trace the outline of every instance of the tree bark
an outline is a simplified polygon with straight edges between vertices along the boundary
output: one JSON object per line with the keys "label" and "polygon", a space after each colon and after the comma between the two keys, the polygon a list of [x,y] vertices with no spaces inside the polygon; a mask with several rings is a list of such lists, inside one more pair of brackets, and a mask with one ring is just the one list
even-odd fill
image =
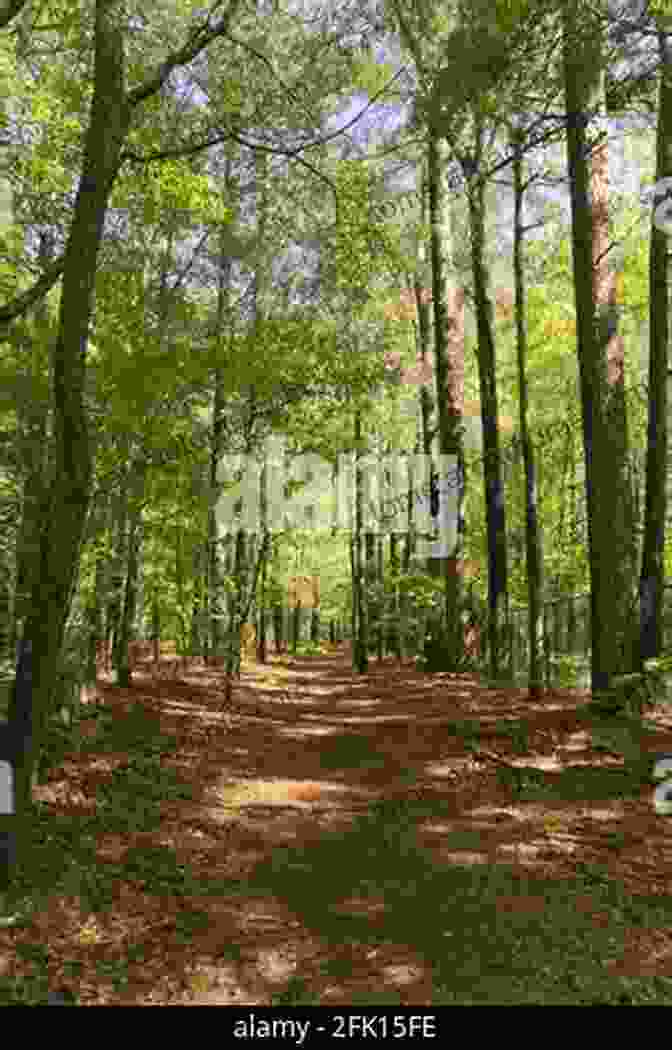
{"label": "tree bark", "polygon": [[653,202],[649,259],[649,313],[650,331],[649,346],[648,415],[644,535],[639,593],[640,612],[639,669],[643,668],[644,660],[660,655],[663,648],[663,605],[665,580],[664,561],[665,526],[667,510],[667,461],[668,455],[667,396],[668,370],[670,265],[668,252],[669,234],[662,229],[654,213],[672,178],[672,51],[668,37],[660,32],[659,43],[661,62],[658,108],[656,152],[656,184],[664,183]]}
{"label": "tree bark", "polygon": [[506,531],[501,451],[499,438],[495,346],[492,303],[489,294],[489,276],[485,258],[484,185],[478,173],[481,149],[481,131],[478,125],[475,129],[476,145],[476,172],[467,189],[477,336],[477,356],[479,377],[483,439],[483,458],[488,554],[488,647],[491,677],[496,678],[500,672],[503,629],[507,614],[507,564]]}
{"label": "tree bark", "polygon": [[66,250],[57,338],[53,353],[53,398],[55,461],[40,541],[39,570],[31,598],[31,608],[24,626],[24,639],[32,644],[33,658],[32,704],[33,714],[32,732],[17,768],[17,812],[32,808],[31,783],[56,684],[63,639],[89,501],[92,467],[84,395],[85,365],[97,261],[109,197],[119,165],[121,148],[129,127],[130,109],[124,91],[122,36],[115,10],[116,4],[108,0],[99,0],[96,7],[94,86],[90,120],[85,139],[83,166]]}
{"label": "tree bark", "polygon": [[541,529],[537,512],[537,487],[534,449],[528,423],[527,342],[526,319],[526,295],[523,253],[523,177],[520,134],[512,133],[514,186],[514,243],[513,254],[516,338],[519,394],[519,422],[524,466],[526,499],[526,560],[528,595],[529,689],[530,699],[537,699],[543,694],[543,664],[542,653],[543,631],[543,566]]}
{"label": "tree bark", "polygon": [[367,599],[364,582],[362,547],[363,535],[363,496],[364,480],[361,466],[362,448],[361,411],[355,408],[355,427],[354,440],[356,453],[355,476],[355,525],[353,539],[353,618],[356,622],[356,632],[353,637],[353,667],[360,675],[368,671],[368,614]]}
{"label": "tree bark", "polygon": [[[31,784],[57,681],[64,632],[77,571],[90,494],[92,462],[84,397],[87,351],[98,257],[109,200],[122,158],[122,148],[129,130],[133,108],[159,91],[175,68],[189,62],[215,39],[227,32],[241,0],[232,0],[226,12],[214,26],[209,21],[190,34],[188,42],[159,65],[145,81],[126,94],[125,87],[123,33],[119,19],[119,0],[96,0],[94,30],[94,78],[90,117],[84,140],[82,169],[63,264],[63,277],[57,335],[52,355],[53,369],[54,457],[40,540],[39,569],[31,596],[31,604],[24,628],[24,642],[32,648],[32,728],[18,761],[16,781],[17,811],[27,816],[32,807]],[[23,295],[23,302],[33,302],[53,284],[61,264],[55,261],[51,274],[44,274],[33,289]],[[22,306],[16,302],[0,311],[0,322],[13,317]],[[2,25],[20,9],[12,2],[0,16]],[[25,829],[29,821],[20,819],[20,828]]]}
{"label": "tree bark", "polygon": [[631,655],[626,652],[632,559],[632,540],[628,524],[630,511],[624,502],[627,471],[627,435],[624,406],[622,349],[612,330],[615,310],[613,282],[607,283],[599,257],[603,247],[606,218],[605,167],[606,153],[598,148],[591,167],[587,130],[590,113],[600,111],[604,98],[601,30],[584,0],[573,0],[564,10],[563,62],[564,66],[577,338],[582,411],[589,554],[591,578],[591,685],[594,696],[609,689],[611,676],[626,668]]}
{"label": "tree bark", "polygon": [[451,238],[449,202],[445,186],[446,146],[431,126],[428,132],[428,171],[429,215],[431,226],[432,292],[434,328],[434,363],[440,460],[439,479],[439,542],[445,547],[455,526],[449,552],[441,555],[434,563],[445,580],[445,603],[444,608],[446,669],[456,669],[464,654],[461,618],[461,577],[460,568],[464,530],[464,488],[465,476],[463,438],[464,388],[464,293],[451,283],[448,269]]}

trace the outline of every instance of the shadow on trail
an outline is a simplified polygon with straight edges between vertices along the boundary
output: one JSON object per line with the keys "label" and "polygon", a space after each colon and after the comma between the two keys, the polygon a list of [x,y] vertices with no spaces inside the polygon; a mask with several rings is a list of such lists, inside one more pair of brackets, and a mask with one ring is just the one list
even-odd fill
{"label": "shadow on trail", "polygon": [[[43,786],[30,871],[23,874],[23,889],[41,900],[13,949],[35,968],[37,983],[53,965],[56,929],[65,983],[101,985],[114,1002],[182,1001],[183,991],[167,973],[166,958],[181,975],[206,964],[213,982],[229,984],[206,1002],[268,1003],[279,981],[294,989],[274,1001],[289,1003],[301,984],[317,1002],[485,1003],[490,1002],[613,1002],[616,965],[631,927],[669,928],[670,897],[628,894],[611,867],[646,850],[660,860],[665,829],[642,795],[638,774],[593,749],[577,695],[556,692],[533,705],[522,688],[484,689],[476,676],[424,675],[390,661],[358,677],[341,653],[327,658],[281,659],[244,667],[230,706],[224,705],[223,672],[194,665],[173,681],[141,673],[129,691],[99,683],[98,700],[81,724],[81,742]],[[87,942],[80,935],[85,915],[124,931]],[[631,823],[605,812],[630,798]],[[0,980],[0,1001],[17,1001],[9,978]],[[655,736],[635,742],[642,751],[661,744]],[[563,826],[553,839],[545,824],[551,819]],[[597,799],[602,813],[585,814]]]}

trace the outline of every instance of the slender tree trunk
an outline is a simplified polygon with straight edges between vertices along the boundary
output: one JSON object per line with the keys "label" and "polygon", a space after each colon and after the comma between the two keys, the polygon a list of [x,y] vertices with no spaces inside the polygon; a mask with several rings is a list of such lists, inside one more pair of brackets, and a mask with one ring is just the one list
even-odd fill
{"label": "slender tree trunk", "polygon": [[128,538],[124,545],[125,559],[124,588],[120,619],[116,658],[116,684],[124,688],[130,688],[132,673],[129,655],[129,644],[133,639],[134,623],[137,603],[138,559],[146,467],[146,463],[141,453],[139,458],[133,462],[130,469],[131,477],[131,495],[132,503],[128,519]]}
{"label": "slender tree trunk", "polygon": [[[642,669],[644,660],[660,655],[663,648],[663,606],[665,579],[664,558],[665,527],[667,511],[667,464],[668,446],[667,405],[669,322],[669,233],[664,231],[655,213],[664,192],[668,193],[672,178],[672,50],[668,37],[660,32],[659,43],[661,62],[658,108],[656,152],[656,184],[663,184],[653,203],[649,260],[649,313],[650,331],[649,354],[649,387],[644,536],[639,593],[641,638],[638,664]],[[669,214],[669,206],[664,209]]]}
{"label": "slender tree trunk", "polygon": [[461,573],[464,515],[464,450],[463,446],[464,378],[464,297],[462,289],[451,285],[448,267],[451,239],[450,207],[445,182],[446,144],[431,126],[428,133],[428,187],[431,230],[432,292],[434,327],[434,364],[440,460],[439,479],[439,535],[441,545],[448,548],[435,562],[445,581],[446,669],[455,669],[463,657],[464,651],[461,624]]}
{"label": "slender tree trunk", "polygon": [[160,660],[161,622],[161,617],[158,590],[155,582],[152,594],[151,635],[153,646],[153,660],[156,670]]}
{"label": "slender tree trunk", "polygon": [[[221,611],[219,588],[219,531],[216,514],[216,506],[219,494],[217,475],[224,434],[224,416],[225,398],[223,369],[215,368],[213,376],[214,389],[210,443],[210,504],[208,520],[208,545],[207,602],[210,615],[209,628],[210,634],[209,649],[214,661],[221,657],[222,635],[220,615]],[[228,227],[222,230],[220,238],[216,323],[217,339],[221,340],[230,304],[229,300],[232,275],[232,260],[226,249]],[[227,156],[224,181],[227,190],[232,187],[232,158]]]}
{"label": "slender tree trunk", "polygon": [[215,370],[214,381],[213,414],[210,442],[210,488],[208,520],[207,604],[209,615],[209,655],[214,662],[221,657],[222,634],[221,625],[219,529],[217,520],[216,507],[219,492],[217,474],[223,434],[223,407],[224,403],[223,384],[223,375],[221,370]]}
{"label": "slender tree trunk", "polygon": [[489,295],[489,276],[485,259],[484,186],[479,174],[482,132],[476,127],[476,174],[467,190],[477,333],[477,350],[483,435],[486,524],[488,551],[488,646],[491,676],[496,679],[501,669],[501,645],[503,638],[503,628],[507,618],[507,559],[504,493],[498,421],[495,346],[492,302]]}
{"label": "slender tree trunk", "polygon": [[400,664],[402,660],[401,633],[401,608],[398,577],[399,571],[399,536],[394,531],[390,536],[390,570],[393,580],[390,597],[390,615],[388,639],[388,645],[390,650],[396,657]]}
{"label": "slender tree trunk", "polygon": [[358,673],[363,674],[368,671],[368,617],[367,598],[364,587],[362,550],[363,528],[363,496],[364,480],[361,466],[362,444],[361,411],[355,409],[355,446],[356,450],[354,555],[353,566],[353,598],[356,592],[357,630],[356,635],[353,639],[353,666]]}
{"label": "slender tree trunk", "polygon": [[[605,131],[603,140],[593,152],[591,173],[593,230],[593,290],[595,306],[596,353],[601,363],[600,380],[603,393],[600,399],[604,414],[599,443],[602,464],[609,464],[612,471],[612,482],[601,508],[603,535],[610,531],[615,558],[611,588],[617,603],[618,614],[614,635],[617,645],[614,672],[631,671],[639,648],[639,628],[636,624],[637,608],[636,598],[637,556],[625,384],[625,346],[623,337],[618,331],[620,308],[617,298],[618,277],[620,264],[610,244],[608,158],[608,139]],[[600,97],[605,100],[604,71],[600,81]]]}
{"label": "slender tree trunk", "polygon": [[86,678],[87,685],[95,685],[97,674],[97,661],[100,648],[104,643],[103,609],[106,601],[106,568],[108,556],[101,533],[106,534],[108,526],[109,503],[107,494],[102,494],[98,501],[98,509],[101,515],[99,525],[98,543],[96,548],[94,582],[86,612],[87,625],[89,636],[88,654]]}
{"label": "slender tree trunk", "polygon": [[189,650],[191,658],[202,657],[204,648],[203,643],[203,609],[204,605],[202,564],[203,550],[202,544],[194,545],[193,560],[193,592],[190,631],[190,645]]}
{"label": "slender tree trunk", "polygon": [[130,519],[127,551],[128,555],[122,612],[120,623],[120,630],[118,650],[118,662],[116,670],[116,684],[123,688],[129,688],[132,680],[132,670],[129,647],[134,635],[134,624],[137,600],[138,554],[140,523],[140,510],[135,510]]}
{"label": "slender tree trunk", "polygon": [[[408,576],[414,568],[416,557],[418,532],[416,527],[415,500],[417,483],[415,470],[414,457],[407,457],[408,475],[407,505],[406,509],[407,525],[404,542],[402,565],[402,576]],[[408,592],[404,590],[400,597],[400,626],[402,659],[405,657],[411,645],[416,645],[420,636],[419,630],[416,604]],[[414,451],[417,456],[422,447],[419,438],[416,442]]]}
{"label": "slender tree trunk", "polygon": [[519,409],[520,429],[524,466],[526,501],[526,559],[528,594],[529,691],[531,700],[539,698],[543,692],[543,666],[542,655],[543,633],[543,566],[541,529],[537,513],[537,487],[534,449],[528,423],[527,343],[525,275],[523,253],[523,170],[520,135],[514,132],[512,139],[514,154],[514,245],[513,252],[516,336],[519,394]]}
{"label": "slender tree trunk", "polygon": [[416,547],[415,513],[414,501],[415,499],[415,480],[412,460],[407,458],[408,468],[407,515],[407,527],[404,538],[404,546],[402,563],[404,576],[410,572],[411,563],[415,555]]}
{"label": "slender tree trunk", "polygon": [[80,545],[88,508],[92,469],[84,395],[85,365],[98,253],[108,201],[119,165],[120,151],[130,123],[130,109],[124,93],[123,40],[115,3],[97,0],[95,18],[94,86],[89,126],[85,137],[83,166],[65,256],[57,338],[53,352],[54,466],[40,541],[39,572],[32,593],[31,606],[24,628],[24,639],[32,644],[33,667],[32,688],[32,730],[16,772],[18,811],[32,808],[31,783],[56,685],[65,628],[80,552]]}
{"label": "slender tree trunk", "polygon": [[377,631],[378,618],[379,612],[378,603],[375,595],[376,589],[376,562],[375,558],[376,544],[376,537],[374,532],[367,529],[364,534],[365,566],[364,579],[365,583],[366,605],[368,613],[367,620],[368,635],[367,642],[367,654],[369,654],[373,645],[373,639]]}
{"label": "slender tree trunk", "polygon": [[632,537],[629,533],[630,510],[624,502],[627,473],[627,434],[624,409],[622,348],[617,344],[613,329],[615,309],[613,281],[607,284],[599,256],[604,242],[605,214],[605,152],[598,149],[591,168],[587,131],[589,113],[601,111],[603,102],[602,43],[600,26],[590,13],[586,0],[572,0],[564,9],[564,40],[563,44],[575,297],[577,321],[577,340],[582,408],[588,536],[591,579],[591,683],[594,696],[609,689],[611,677],[628,666],[629,655],[623,651],[627,641],[632,549]]}
{"label": "slender tree trunk", "polygon": [[184,658],[188,644],[186,620],[187,616],[187,610],[185,592],[184,539],[184,534],[182,521],[178,519],[175,526],[174,567],[177,597],[177,636],[176,640],[179,657]]}
{"label": "slender tree trunk", "polygon": [[236,587],[233,609],[233,613],[229,627],[229,634],[226,673],[228,683],[232,680],[233,676],[240,677],[240,629],[244,621],[245,589],[245,584],[249,571],[249,562],[247,546],[248,537],[244,529],[239,528],[236,533],[234,571],[234,576]]}
{"label": "slender tree trunk", "polygon": [[378,535],[376,539],[376,575],[378,596],[377,603],[377,621],[376,628],[377,650],[377,658],[380,663],[383,659],[385,638],[384,627],[384,621],[386,608],[385,603],[385,588],[384,584],[385,580],[384,567],[384,535]]}
{"label": "slender tree trunk", "polygon": [[[269,620],[267,606],[267,586],[269,556],[264,558],[261,571],[261,590],[259,606],[257,660],[264,665],[267,661],[267,638],[268,624]],[[264,534],[267,539],[267,548],[270,553],[271,541],[271,534],[267,524],[267,516],[264,511],[264,517],[266,521],[264,525]]]}
{"label": "slender tree trunk", "polygon": [[[121,657],[120,643],[122,630],[121,623],[122,619],[125,575],[127,568],[128,525],[129,515],[129,489],[131,470],[125,465],[119,485],[115,509],[113,548],[111,558],[109,595],[106,608],[106,622],[105,629],[106,647],[110,654],[110,666],[118,674]],[[129,455],[129,449],[121,447],[122,455]]]}
{"label": "slender tree trunk", "polygon": [[277,603],[273,606],[272,614],[273,620],[273,627],[275,643],[275,649],[276,653],[281,653],[286,648],[284,636],[283,610],[281,604]]}

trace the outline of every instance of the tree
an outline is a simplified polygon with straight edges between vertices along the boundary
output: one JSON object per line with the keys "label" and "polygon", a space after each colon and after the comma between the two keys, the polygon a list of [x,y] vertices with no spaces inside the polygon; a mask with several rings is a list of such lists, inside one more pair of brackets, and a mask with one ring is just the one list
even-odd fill
{"label": "tree", "polygon": [[519,395],[520,434],[525,472],[525,506],[526,562],[528,593],[528,627],[530,699],[538,699],[543,692],[542,675],[541,645],[543,630],[543,562],[541,529],[539,524],[537,502],[538,497],[534,449],[529,423],[527,365],[527,322],[525,278],[523,252],[523,165],[521,153],[522,130],[518,125],[511,128],[511,142],[514,153],[514,274],[516,337]]}
{"label": "tree", "polygon": [[582,413],[591,582],[592,692],[608,690],[611,676],[629,668],[632,655],[628,651],[632,582],[634,576],[632,522],[627,465],[627,429],[623,388],[624,374],[622,348],[611,322],[616,308],[614,278],[605,271],[608,218],[606,191],[606,148],[603,141],[592,154],[587,133],[590,113],[602,112],[604,93],[601,24],[582,0],[575,0],[563,10],[563,44],[576,315]]}
{"label": "tree", "polygon": [[644,660],[660,655],[663,647],[663,606],[665,573],[664,558],[665,528],[667,508],[668,414],[667,396],[669,340],[669,289],[670,283],[669,234],[661,225],[660,218],[666,209],[658,203],[668,188],[672,171],[672,52],[668,35],[660,29],[658,36],[661,63],[656,138],[656,185],[658,192],[652,206],[649,258],[649,381],[644,540],[639,588],[640,617],[639,664],[641,669]]}
{"label": "tree", "polygon": [[[430,236],[434,371],[436,379],[436,396],[438,443],[445,477],[441,478],[444,492],[450,493],[450,508],[457,511],[457,521],[450,552],[433,561],[431,568],[443,578],[445,588],[444,631],[439,633],[439,625],[435,624],[435,634],[443,633],[446,667],[456,667],[463,653],[460,607],[461,574],[459,570],[463,532],[462,510],[464,494],[464,472],[463,429],[464,391],[463,294],[450,271],[451,241],[451,208],[446,185],[447,144],[434,108],[425,128],[426,154],[426,182]],[[414,27],[399,0],[394,0],[393,7],[404,42],[412,54],[427,93],[435,71],[432,62],[425,56],[431,49],[419,28]],[[428,336],[420,297],[418,301],[421,339]],[[421,392],[425,434],[427,438],[429,405]],[[422,99],[418,110],[419,114],[428,109],[427,99]],[[424,185],[420,195],[424,207]],[[420,349],[421,355],[428,349],[423,345]]]}
{"label": "tree", "polygon": [[240,0],[234,0],[214,28],[209,17],[191,32],[189,40],[138,86],[126,91],[123,34],[119,26],[117,0],[96,0],[94,30],[94,81],[89,124],[85,136],[82,171],[64,258],[63,281],[57,336],[53,350],[54,462],[40,542],[39,567],[24,628],[24,639],[32,644],[33,666],[32,700],[34,725],[17,769],[17,811],[30,810],[32,779],[53,697],[68,612],[77,571],[83,529],[89,501],[92,467],[84,393],[87,350],[97,263],[107,206],[121,162],[121,154],[135,108],[159,91],[174,69],[194,58],[213,41],[227,32]]}

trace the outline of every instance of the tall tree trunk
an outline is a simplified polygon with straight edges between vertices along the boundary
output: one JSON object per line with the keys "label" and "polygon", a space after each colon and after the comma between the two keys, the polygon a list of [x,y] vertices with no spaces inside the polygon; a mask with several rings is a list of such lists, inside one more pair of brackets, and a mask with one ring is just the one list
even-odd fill
{"label": "tall tree trunk", "polygon": [[273,629],[274,633],[275,649],[276,653],[281,653],[286,647],[286,640],[284,634],[284,618],[282,605],[275,600],[272,609]]}
{"label": "tall tree trunk", "polygon": [[515,130],[511,136],[514,155],[513,167],[514,177],[514,244],[513,253],[516,337],[519,396],[519,411],[520,431],[524,465],[526,501],[526,560],[528,595],[529,687],[530,699],[537,699],[543,694],[543,566],[541,529],[537,513],[537,488],[534,449],[528,423],[527,342],[526,317],[526,295],[523,250],[524,245],[523,218],[523,171],[521,134]]}
{"label": "tall tree trunk", "polygon": [[206,602],[209,616],[209,653],[213,661],[221,657],[222,629],[221,631],[220,572],[219,529],[216,511],[219,490],[217,474],[221,451],[224,426],[223,413],[224,406],[223,371],[217,368],[214,373],[213,414],[210,438],[210,455],[209,459],[210,487],[208,515]]}
{"label": "tall tree trunk", "polygon": [[[621,265],[615,252],[610,255],[608,140],[605,128],[604,138],[593,152],[591,173],[593,228],[593,291],[595,307],[596,353],[601,364],[600,373],[603,395],[600,399],[604,412],[599,445],[602,463],[611,465],[612,481],[602,505],[601,528],[606,532],[610,528],[615,557],[611,587],[618,600],[618,616],[614,633],[617,649],[613,672],[631,671],[639,648],[639,631],[635,625],[637,610],[636,595],[637,555],[625,383],[625,343],[618,331],[620,308],[617,298],[618,277]],[[600,80],[600,100],[606,105],[605,76],[603,71]]]}
{"label": "tall tree trunk", "polygon": [[141,523],[141,508],[136,506],[130,516],[127,550],[127,563],[118,648],[118,661],[116,667],[116,684],[123,688],[129,688],[132,680],[132,670],[129,652],[129,644],[133,639],[134,624],[137,604],[138,557]]}
{"label": "tall tree trunk", "polygon": [[357,630],[353,638],[353,667],[360,675],[368,671],[368,610],[364,582],[362,549],[363,531],[363,498],[364,482],[361,464],[362,452],[362,436],[361,413],[358,407],[355,411],[355,447],[356,453],[355,476],[355,514],[353,570],[353,613],[356,609]]}
{"label": "tall tree trunk", "polygon": [[[267,663],[267,636],[269,621],[269,617],[267,605],[267,595],[268,563],[271,556],[271,549],[272,535],[266,523],[264,529],[264,536],[267,542],[266,546],[269,553],[263,560],[261,570],[261,584],[259,608],[257,638],[258,642],[257,649],[257,659],[262,664]],[[267,514],[264,510],[263,515],[267,520]]]}
{"label": "tall tree trunk", "polygon": [[365,587],[365,599],[368,613],[367,620],[367,655],[371,652],[373,641],[372,635],[377,634],[379,611],[379,605],[376,595],[377,588],[376,583],[376,536],[374,532],[367,528],[364,535],[365,565],[364,577]]}
{"label": "tall tree trunk", "polygon": [[108,201],[119,165],[121,147],[128,130],[131,110],[124,94],[123,43],[116,2],[97,0],[95,16],[95,57],[93,94],[90,119],[85,138],[83,166],[66,250],[57,337],[53,352],[54,466],[40,541],[40,564],[24,629],[24,639],[32,645],[33,666],[31,731],[17,766],[16,788],[18,812],[32,808],[31,783],[56,685],[65,627],[78,563],[89,498],[92,470],[84,396],[85,366],[98,253]]}
{"label": "tall tree trunk", "polygon": [[663,647],[663,605],[665,580],[664,559],[665,528],[667,508],[667,452],[668,448],[667,401],[669,327],[669,233],[664,231],[655,213],[660,199],[672,183],[672,49],[668,36],[661,32],[658,37],[661,62],[658,108],[656,152],[656,183],[661,188],[653,203],[649,260],[649,387],[644,535],[639,593],[640,611],[640,647],[638,663],[641,669],[644,660],[660,655]]}
{"label": "tall tree trunk", "polygon": [[88,633],[88,649],[86,675],[86,686],[95,686],[97,674],[97,662],[101,647],[104,643],[103,610],[106,598],[106,569],[108,554],[104,538],[108,528],[109,510],[109,493],[101,492],[96,502],[98,516],[94,579],[86,609],[86,617]]}
{"label": "tall tree trunk", "polygon": [[132,469],[128,464],[130,449],[127,442],[123,442],[119,450],[124,461],[114,509],[115,513],[112,555],[110,559],[110,580],[109,595],[106,608],[106,617],[105,634],[106,646],[110,653],[111,663],[116,673],[120,665],[121,657],[121,642],[124,589],[128,558],[128,532],[130,489],[132,481]]}
{"label": "tall tree trunk", "polygon": [[408,468],[408,481],[406,517],[407,517],[407,526],[404,538],[403,564],[403,572],[405,576],[410,572],[411,564],[416,552],[416,537],[414,505],[415,499],[415,485],[414,468],[411,456],[407,458]]}
{"label": "tall tree trunk", "polygon": [[[426,486],[425,498],[429,500],[433,532],[438,533],[440,542],[440,509],[438,504],[439,478],[436,461],[433,454],[437,429],[434,422],[435,402],[429,382],[423,381],[418,385],[419,430],[419,446],[424,457],[421,485]],[[426,292],[427,274],[426,258],[427,246],[423,236],[417,240],[417,260],[412,289],[417,315],[417,322],[415,326],[416,366],[424,369],[428,364],[431,370],[432,334],[430,306]],[[421,205],[421,218],[423,225],[427,221],[430,203],[427,178],[423,178],[420,197]],[[433,609],[430,618],[432,638],[439,639],[441,635],[441,623],[445,609]],[[429,550],[426,559],[426,572],[433,576],[441,574],[443,562]],[[439,242],[438,251],[442,254],[443,246]],[[439,192],[434,200],[442,199]],[[423,537],[422,546],[426,546],[427,542]],[[440,169],[437,176],[441,179]]]}
{"label": "tall tree trunk", "polygon": [[377,658],[380,663],[383,659],[385,642],[385,627],[384,629],[386,607],[385,592],[384,551],[384,547],[385,539],[383,534],[378,534],[376,541],[376,576],[378,587],[378,600],[377,604],[378,616],[376,629],[377,645]]}
{"label": "tall tree trunk", "polygon": [[245,603],[245,582],[249,569],[248,564],[247,535],[244,529],[238,528],[235,534],[233,573],[235,584],[235,591],[232,595],[227,646],[226,670],[227,692],[227,702],[230,700],[232,678],[240,676],[240,632],[244,617],[243,610]]}
{"label": "tall tree trunk", "polygon": [[139,566],[139,550],[145,482],[147,465],[144,453],[141,449],[131,462],[129,469],[129,502],[124,520],[128,519],[128,534],[121,537],[123,541],[123,571],[120,576],[123,581],[123,590],[115,649],[115,660],[116,684],[123,688],[130,688],[132,673],[129,655],[129,645],[134,639],[134,626],[136,613]]}
{"label": "tall tree trunk", "polygon": [[[219,530],[216,513],[216,507],[219,495],[217,474],[224,434],[224,409],[225,405],[224,370],[216,367],[213,374],[213,403],[210,442],[210,502],[208,518],[208,544],[207,605],[209,612],[209,650],[214,660],[221,658],[222,635],[220,615],[221,611],[219,589]],[[229,226],[223,228],[220,235],[216,321],[217,340],[221,342],[221,334],[225,329],[225,323],[230,307],[230,290],[232,277],[233,261],[226,249]],[[233,164],[231,156],[227,156],[224,177],[224,184],[227,190],[234,190],[232,171]]]}
{"label": "tall tree trunk", "polygon": [[401,611],[400,592],[398,576],[399,572],[399,535],[394,531],[390,535],[390,571],[392,578],[390,601],[390,616],[388,630],[388,648],[396,657],[400,664],[402,660],[401,633]]}
{"label": "tall tree trunk", "polygon": [[184,530],[182,521],[179,517],[175,526],[174,566],[176,587],[177,607],[176,611],[177,621],[177,636],[176,641],[178,654],[183,660],[188,646],[187,625],[187,607],[186,609],[184,550],[185,545]]}
{"label": "tall tree trunk", "polygon": [[591,684],[594,695],[609,689],[611,676],[626,668],[630,657],[625,651],[630,604],[632,541],[628,523],[630,511],[625,499],[627,472],[627,436],[624,405],[622,348],[618,346],[613,333],[615,309],[613,282],[607,282],[599,256],[603,250],[605,223],[605,151],[597,149],[591,169],[587,129],[590,113],[603,109],[602,41],[599,23],[594,19],[585,0],[573,0],[565,6],[563,52],[567,121],[568,158],[572,220],[572,240],[579,368],[582,410],[591,587]]}
{"label": "tall tree trunk", "polygon": [[476,175],[468,180],[467,191],[477,336],[477,349],[483,438],[485,499],[488,552],[488,646],[491,676],[496,679],[501,669],[501,647],[504,623],[508,618],[506,527],[498,417],[495,346],[492,302],[489,295],[489,275],[485,257],[485,216],[484,183],[479,173],[481,154],[482,132],[477,123],[475,130]]}
{"label": "tall tree trunk", "polygon": [[267,629],[268,625],[267,592],[268,568],[272,553],[272,533],[268,523],[268,464],[265,459],[260,476],[260,495],[259,499],[260,513],[260,534],[262,538],[256,575],[260,580],[258,591],[257,644],[256,655],[259,662],[263,664],[267,662]]}
{"label": "tall tree trunk", "polygon": [[[408,477],[406,516],[407,527],[405,532],[402,562],[402,576],[406,577],[411,573],[416,559],[418,533],[415,512],[415,499],[417,488],[417,480],[415,459],[421,448],[421,436],[419,433],[414,448],[414,456],[407,457]],[[400,647],[403,659],[406,655],[410,645],[415,645],[418,636],[417,623],[417,606],[407,589],[402,589],[399,602],[400,616]]]}
{"label": "tall tree trunk", "polygon": [[354,665],[354,659],[355,641],[358,629],[358,616],[359,586],[357,576],[357,562],[355,544],[355,531],[353,527],[350,537],[349,548],[349,553],[351,573],[351,622],[353,649],[353,667]]}
{"label": "tall tree trunk", "polygon": [[151,638],[153,645],[153,661],[156,669],[159,663],[160,659],[161,623],[161,613],[159,601],[158,587],[155,580],[152,593],[151,618]]}
{"label": "tall tree trunk", "polygon": [[197,543],[194,547],[192,559],[193,569],[193,590],[190,635],[190,657],[203,657],[204,649],[204,634],[203,630],[204,618],[204,578],[203,565],[204,545]]}
{"label": "tall tree trunk", "polygon": [[464,292],[451,283],[448,264],[451,244],[451,225],[449,203],[445,182],[446,144],[431,126],[428,132],[428,187],[431,230],[432,292],[434,328],[434,363],[440,460],[438,487],[439,491],[439,529],[440,545],[444,548],[435,564],[445,581],[446,670],[456,668],[463,655],[463,635],[461,627],[461,567],[463,537],[465,461],[463,443],[464,383]]}

